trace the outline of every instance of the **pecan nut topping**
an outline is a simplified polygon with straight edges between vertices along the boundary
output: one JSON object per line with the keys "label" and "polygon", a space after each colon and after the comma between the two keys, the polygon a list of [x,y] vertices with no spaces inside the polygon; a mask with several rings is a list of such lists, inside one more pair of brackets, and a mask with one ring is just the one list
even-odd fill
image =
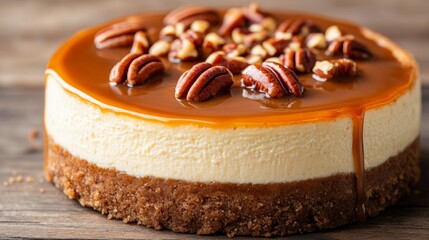
{"label": "pecan nut topping", "polygon": [[251,3],[248,7],[245,7],[241,8],[242,12],[246,19],[253,23],[259,23],[263,21],[267,14],[261,11],[261,9],[259,5],[255,3]]}
{"label": "pecan nut topping", "polygon": [[148,36],[146,32],[140,31],[139,31],[134,35],[134,39],[132,47],[130,51],[130,52],[135,53],[145,54],[148,53],[150,46],[150,41]]}
{"label": "pecan nut topping", "polygon": [[276,35],[278,33],[287,33],[291,35],[292,36],[300,35],[304,37],[311,33],[317,33],[322,32],[321,27],[312,21],[299,18],[297,19],[292,19],[294,20],[289,19],[282,22],[278,27],[276,31]]}
{"label": "pecan nut topping", "polygon": [[237,8],[232,8],[228,9],[224,16],[222,24],[218,31],[220,35],[225,36],[226,36],[230,35],[232,31],[236,28],[239,28],[244,26],[245,25],[245,21],[246,19],[241,9]]}
{"label": "pecan nut topping", "polygon": [[134,36],[138,31],[146,32],[146,28],[144,26],[142,22],[134,21],[126,21],[118,23],[109,26],[101,30],[95,34],[94,41],[95,46],[99,49],[104,49],[124,47],[128,47],[132,46],[134,40]]}
{"label": "pecan nut topping", "polygon": [[290,93],[295,96],[298,97],[303,95],[304,89],[298,77],[292,70],[288,69],[281,64],[274,62],[265,61],[262,66],[256,65],[251,65],[242,71],[242,86],[265,93],[267,97],[272,98],[277,98],[282,97]]}
{"label": "pecan nut topping", "polygon": [[204,56],[207,56],[216,51],[220,50],[226,43],[226,39],[225,39],[216,33],[212,32],[210,33],[208,33],[205,37],[202,46]]}
{"label": "pecan nut topping", "polygon": [[314,74],[313,78],[319,81],[325,81],[332,78],[339,77],[349,77],[357,75],[357,64],[353,60],[342,58],[344,59],[329,60],[321,61],[317,61],[313,69]]}
{"label": "pecan nut topping", "polygon": [[346,58],[361,60],[366,60],[372,57],[372,53],[371,52],[366,46],[359,42],[355,40],[353,36],[351,35],[345,35],[345,36],[338,38],[330,43],[327,50],[326,51],[326,55],[331,56],[339,55],[343,55]]}
{"label": "pecan nut topping", "polygon": [[246,58],[242,57],[234,56],[236,57],[228,57],[225,53],[221,51],[219,51],[212,53],[205,61],[215,66],[223,66],[229,69],[233,74],[237,74],[239,73],[245,68],[249,65]]}
{"label": "pecan nut topping", "polygon": [[287,49],[284,54],[280,55],[280,60],[287,68],[296,72],[305,73],[311,72],[311,71],[314,66],[316,61],[316,57],[314,53],[308,49],[306,48],[302,48],[295,50],[291,49]]}
{"label": "pecan nut topping", "polygon": [[164,25],[172,25],[180,22],[186,25],[186,26],[190,26],[194,21],[201,20],[205,20],[211,24],[215,24],[219,22],[220,18],[216,11],[210,8],[198,6],[189,6],[187,7],[182,7],[174,10],[165,16],[164,21]]}
{"label": "pecan nut topping", "polygon": [[169,60],[173,62],[188,61],[193,61],[201,58],[203,54],[202,46],[204,39],[204,33],[196,32],[191,30],[187,30],[183,35],[181,35],[179,39],[174,40],[171,46],[170,51],[168,56]]}
{"label": "pecan nut topping", "polygon": [[232,77],[232,73],[225,67],[221,66],[213,66],[209,63],[203,62],[195,65],[190,69],[184,72],[179,79],[176,86],[175,90],[175,94],[176,98],[183,98],[185,97],[187,101],[198,102],[205,101],[218,94],[225,91],[229,90],[233,83]]}
{"label": "pecan nut topping", "polygon": [[144,83],[152,77],[163,72],[164,70],[164,65],[158,57],[148,54],[130,53],[119,62],[113,67],[111,71],[109,81],[116,84],[125,83],[130,87],[132,87],[135,85]]}

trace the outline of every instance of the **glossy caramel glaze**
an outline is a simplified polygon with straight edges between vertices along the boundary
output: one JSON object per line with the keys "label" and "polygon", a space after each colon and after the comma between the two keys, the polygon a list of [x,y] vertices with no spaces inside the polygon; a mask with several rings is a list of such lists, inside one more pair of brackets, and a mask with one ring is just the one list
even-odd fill
{"label": "glossy caramel glaze", "polygon": [[[96,32],[110,23],[78,33],[62,46],[50,61],[48,68],[60,76],[66,89],[102,104],[104,110],[112,110],[175,125],[180,124],[193,123],[205,126],[219,127],[236,126],[264,126],[332,119],[342,116],[352,116],[367,109],[384,105],[394,100],[410,88],[417,76],[414,60],[387,39],[381,38],[388,47],[382,47],[364,35],[361,27],[331,19],[288,12],[274,15],[279,21],[289,18],[303,17],[314,20],[325,29],[332,24],[336,24],[347,33],[355,35],[357,40],[367,45],[374,55],[369,61],[357,61],[359,73],[357,77],[350,79],[342,79],[324,82],[317,82],[312,78],[311,73],[299,76],[305,88],[304,96],[300,98],[289,96],[279,99],[268,99],[240,87],[240,75],[235,75],[235,84],[229,93],[214,98],[206,102],[194,103],[176,99],[174,93],[176,83],[180,75],[194,63],[173,64],[163,59],[166,69],[165,73],[140,86],[130,88],[124,85],[113,86],[109,84],[109,73],[114,64],[127,54],[130,49],[97,50],[92,41]],[[144,20],[147,24],[152,39],[156,40],[162,24],[164,13],[133,17]],[[408,58],[406,62],[400,62],[394,57],[392,49],[399,51]],[[318,60],[328,59],[321,50],[317,52]],[[365,30],[371,38],[380,39],[379,36]]]}

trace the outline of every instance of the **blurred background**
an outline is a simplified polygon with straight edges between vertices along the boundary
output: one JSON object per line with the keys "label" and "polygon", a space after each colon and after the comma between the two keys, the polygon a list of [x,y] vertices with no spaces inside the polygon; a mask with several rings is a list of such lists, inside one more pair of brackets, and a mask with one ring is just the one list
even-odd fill
{"label": "blurred background", "polygon": [[[238,6],[247,5],[250,1],[236,0],[194,1],[188,0],[167,1],[163,0],[150,1],[132,0],[78,0],[74,1],[60,0],[0,0],[0,87],[21,85],[36,86],[43,86],[44,70],[49,58],[60,44],[76,32],[83,28],[98,24],[111,19],[127,15],[155,11],[169,10],[183,5],[196,4],[214,6]],[[420,64],[422,78],[425,83],[429,84],[429,44],[429,1],[423,0],[327,0],[323,1],[305,0],[291,0],[283,1],[267,0],[252,2],[259,2],[265,9],[292,10],[310,12],[349,20],[368,27],[389,37],[413,53]]]}

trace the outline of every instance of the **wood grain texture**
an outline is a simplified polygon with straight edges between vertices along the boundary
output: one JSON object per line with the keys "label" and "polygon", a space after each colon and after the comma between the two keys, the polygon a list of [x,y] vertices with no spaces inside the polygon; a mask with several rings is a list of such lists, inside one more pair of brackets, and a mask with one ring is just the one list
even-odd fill
{"label": "wood grain texture", "polygon": [[[43,76],[44,68],[50,56],[60,44],[78,30],[110,19],[138,12],[169,9],[196,1],[172,1],[102,0],[84,1],[16,0],[12,1],[0,0],[0,102],[0,239],[20,238],[31,239],[220,239],[225,237],[177,234],[167,231],[157,231],[132,224],[125,224],[116,220],[107,220],[106,217],[90,209],[81,207],[76,201],[70,200],[59,190],[43,180],[43,160],[42,141],[40,137],[32,142],[28,142],[28,134],[31,128],[37,128],[41,134],[42,127],[43,97]],[[362,24],[388,36],[412,52],[420,63],[423,84],[429,84],[429,49],[426,45],[429,35],[427,11],[429,7],[429,1],[416,0],[400,1],[377,0],[345,1],[332,0],[322,1],[296,0],[263,2],[270,9],[287,9],[314,12],[346,19]],[[423,113],[421,137],[421,149],[422,179],[413,194],[403,199],[396,205],[388,209],[378,217],[369,220],[365,223],[354,224],[333,230],[310,234],[292,236],[287,239],[429,239],[429,123],[429,87],[423,87]],[[2,184],[15,174],[32,177],[33,183],[16,183],[7,187]],[[208,5],[232,6],[231,0],[208,1]],[[247,1],[234,1],[234,5],[244,5]],[[32,86],[23,88],[19,85]],[[44,194],[39,191],[44,188]]]}
{"label": "wood grain texture", "polygon": [[[12,1],[0,0],[0,53],[0,86],[17,85],[15,84],[43,86],[43,72],[49,58],[62,42],[81,29],[118,17],[138,13],[167,10],[183,5],[196,4],[197,0],[168,1],[164,0],[150,1],[126,0],[100,0],[86,1],[82,0],[70,1],[41,0],[37,1],[27,0],[16,0]],[[429,18],[427,12],[429,8],[429,1],[419,0],[393,0],[362,0],[358,1],[348,0],[341,1],[335,0],[316,1],[306,0],[270,1],[256,0],[267,9],[303,11],[350,20],[373,29],[391,38],[414,54],[421,67],[421,75],[425,79],[424,84],[429,84],[429,49],[426,44],[429,37]],[[247,5],[249,1],[239,0],[204,1],[204,5],[217,6],[238,6]]]}

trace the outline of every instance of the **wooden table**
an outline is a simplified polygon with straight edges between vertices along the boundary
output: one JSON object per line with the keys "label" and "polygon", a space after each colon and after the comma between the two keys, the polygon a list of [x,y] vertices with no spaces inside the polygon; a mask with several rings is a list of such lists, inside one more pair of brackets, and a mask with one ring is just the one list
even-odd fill
{"label": "wooden table", "polygon": [[[34,135],[36,129],[41,134],[43,103],[43,71],[49,57],[62,42],[79,29],[116,17],[138,12],[169,9],[178,6],[180,2],[153,1],[149,2],[141,1],[21,1],[0,1],[0,102],[0,239],[6,238],[47,239],[51,238],[74,239],[218,239],[222,236],[201,236],[178,234],[167,231],[157,231],[132,224],[124,224],[116,220],[107,220],[106,217],[88,208],[81,207],[76,201],[70,200],[59,190],[43,180],[43,143],[41,137]],[[429,124],[423,124],[429,121],[429,49],[427,45],[429,34],[427,11],[429,7],[429,1],[414,0],[376,1],[367,0],[355,1],[324,1],[290,0],[284,3],[272,1],[266,2],[267,8],[279,8],[313,12],[348,19],[367,26],[390,37],[411,51],[420,63],[423,86],[423,113],[421,137],[422,154],[421,155],[422,179],[411,195],[402,199],[397,205],[388,209],[377,217],[366,221],[332,230],[311,234],[290,236],[289,239],[360,239],[376,238],[394,239],[429,239]],[[219,0],[207,3],[211,5],[231,6],[228,0]],[[2,184],[11,177],[18,181],[22,177],[22,183],[15,183],[6,187]],[[245,1],[234,1],[235,5],[243,5]],[[26,177],[30,177],[32,181],[26,183]],[[189,4],[193,1],[181,1]]]}

